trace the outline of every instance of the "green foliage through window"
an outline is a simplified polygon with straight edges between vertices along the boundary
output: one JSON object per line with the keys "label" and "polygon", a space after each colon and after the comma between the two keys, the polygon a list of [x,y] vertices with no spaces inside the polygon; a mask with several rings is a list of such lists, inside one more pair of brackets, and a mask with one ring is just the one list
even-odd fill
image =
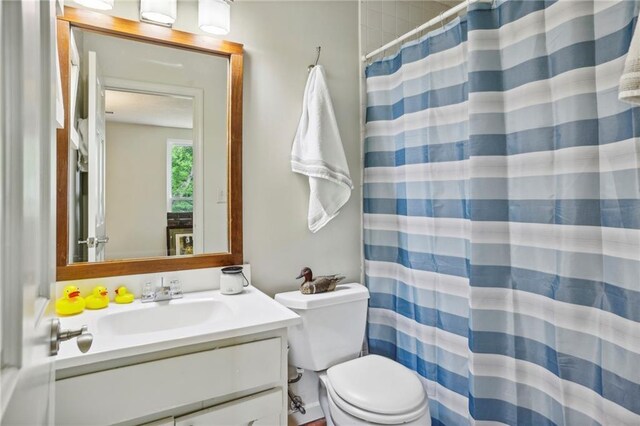
{"label": "green foliage through window", "polygon": [[171,155],[171,198],[172,196],[171,209],[172,212],[189,212],[193,211],[193,149],[191,145],[179,145],[177,144],[172,146]]}
{"label": "green foliage through window", "polygon": [[173,200],[171,206],[172,204],[172,209],[171,211],[175,213],[184,212],[192,212],[193,210],[193,201],[191,200]]}

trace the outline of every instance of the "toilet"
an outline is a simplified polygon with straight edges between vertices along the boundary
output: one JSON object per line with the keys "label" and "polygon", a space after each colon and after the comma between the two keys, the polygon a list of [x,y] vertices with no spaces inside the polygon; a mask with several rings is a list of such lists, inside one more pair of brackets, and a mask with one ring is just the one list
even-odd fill
{"label": "toilet", "polygon": [[289,328],[289,364],[296,367],[317,372],[321,382],[320,403],[328,423],[333,423],[339,426],[376,424],[389,425],[431,425],[427,396],[420,380],[415,372],[390,359],[376,355],[359,356],[365,332],[369,293],[366,287],[358,283],[337,285],[335,292],[308,295],[295,291],[276,294],[275,300],[297,313],[302,319],[302,324]]}

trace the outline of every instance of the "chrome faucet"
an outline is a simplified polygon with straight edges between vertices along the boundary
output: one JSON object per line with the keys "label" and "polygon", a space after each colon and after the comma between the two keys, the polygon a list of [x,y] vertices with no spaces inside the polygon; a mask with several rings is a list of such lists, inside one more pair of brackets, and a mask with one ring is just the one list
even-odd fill
{"label": "chrome faucet", "polygon": [[183,295],[181,286],[179,280],[175,279],[170,281],[168,286],[164,282],[164,277],[161,277],[160,286],[153,286],[151,282],[145,283],[142,294],[141,300],[143,303],[148,302],[154,302],[182,298]]}

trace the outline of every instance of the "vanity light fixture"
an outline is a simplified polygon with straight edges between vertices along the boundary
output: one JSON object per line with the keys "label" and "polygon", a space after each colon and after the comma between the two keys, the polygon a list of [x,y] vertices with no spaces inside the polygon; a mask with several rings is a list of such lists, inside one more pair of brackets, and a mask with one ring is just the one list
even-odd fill
{"label": "vanity light fixture", "polygon": [[217,35],[224,35],[230,32],[230,10],[231,0],[199,0],[198,11],[199,28],[203,31]]}
{"label": "vanity light fixture", "polygon": [[171,27],[175,22],[177,14],[177,0],[140,0],[140,19],[147,22],[164,25]]}
{"label": "vanity light fixture", "polygon": [[83,6],[94,9],[103,10],[109,10],[113,9],[115,0],[75,0],[75,2]]}

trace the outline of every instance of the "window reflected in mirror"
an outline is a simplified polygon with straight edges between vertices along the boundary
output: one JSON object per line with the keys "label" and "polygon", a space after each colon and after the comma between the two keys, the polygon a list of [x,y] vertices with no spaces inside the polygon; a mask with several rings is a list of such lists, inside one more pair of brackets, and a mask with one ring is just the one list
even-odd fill
{"label": "window reflected in mirror", "polygon": [[193,213],[193,145],[191,140],[187,140],[167,139],[167,160],[168,164],[167,181],[167,211],[170,213]]}

